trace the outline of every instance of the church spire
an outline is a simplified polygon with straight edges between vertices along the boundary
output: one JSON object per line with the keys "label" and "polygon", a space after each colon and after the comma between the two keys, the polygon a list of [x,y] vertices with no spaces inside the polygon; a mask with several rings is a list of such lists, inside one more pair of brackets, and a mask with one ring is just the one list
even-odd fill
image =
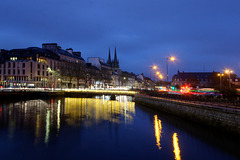
{"label": "church spire", "polygon": [[117,58],[116,47],[115,48],[115,53],[113,63],[113,67],[118,68],[119,68],[119,62]]}
{"label": "church spire", "polygon": [[115,46],[115,51],[114,62],[117,61],[117,56],[116,52],[116,48]]}
{"label": "church spire", "polygon": [[109,54],[107,64],[109,64],[111,67],[112,63],[111,58],[110,47],[109,49]]}

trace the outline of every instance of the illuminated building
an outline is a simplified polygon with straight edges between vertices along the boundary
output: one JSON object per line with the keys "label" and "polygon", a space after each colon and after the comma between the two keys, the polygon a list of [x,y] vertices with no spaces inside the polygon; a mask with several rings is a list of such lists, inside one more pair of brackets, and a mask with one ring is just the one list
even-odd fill
{"label": "illuminated building", "polygon": [[[173,86],[177,86],[178,85],[179,87],[187,85],[191,87],[202,88],[210,88],[215,86],[219,84],[219,78],[218,76],[219,72],[183,72],[185,71],[181,72],[177,71],[179,72],[173,76],[172,80],[172,84]],[[235,74],[231,74],[231,83],[238,85],[240,84],[239,81],[240,81],[239,77]],[[225,79],[228,79],[228,76],[224,76]]]}
{"label": "illuminated building", "polygon": [[[36,47],[31,47],[23,49],[13,49],[8,51],[6,50],[1,50],[0,57],[0,85],[6,87],[10,86],[19,87],[56,87],[60,85],[54,72],[55,71],[59,70],[59,64],[65,62],[76,63],[84,65],[85,63],[84,59],[81,56],[81,52],[73,52],[72,48],[65,50],[61,49],[56,43],[46,43],[42,44],[42,48]],[[49,72],[49,68],[50,68],[52,72]],[[73,81],[74,85],[77,83]],[[68,81],[64,83],[69,83]]]}

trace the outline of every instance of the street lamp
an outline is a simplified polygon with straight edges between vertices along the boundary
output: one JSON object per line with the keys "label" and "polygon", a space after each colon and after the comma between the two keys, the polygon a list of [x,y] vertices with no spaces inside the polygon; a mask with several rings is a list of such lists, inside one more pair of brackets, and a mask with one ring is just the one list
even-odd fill
{"label": "street lamp", "polygon": [[229,88],[231,88],[231,87],[230,74],[234,72],[233,71],[228,69],[226,69],[225,72],[227,74],[229,74]]}
{"label": "street lamp", "polygon": [[222,91],[222,78],[224,75],[225,74],[218,73],[218,75],[220,78],[220,91]]}
{"label": "street lamp", "polygon": [[159,78],[162,79],[163,79],[163,77],[160,73]]}
{"label": "street lamp", "polygon": [[157,66],[155,65],[151,67],[150,68],[150,80],[151,78],[151,73],[152,69],[155,70],[157,69]]}
{"label": "street lamp", "polygon": [[166,58],[167,72],[167,83],[168,81],[168,75],[169,77],[168,72],[168,61],[171,60],[169,61],[174,61],[175,59],[175,57],[168,57]]}

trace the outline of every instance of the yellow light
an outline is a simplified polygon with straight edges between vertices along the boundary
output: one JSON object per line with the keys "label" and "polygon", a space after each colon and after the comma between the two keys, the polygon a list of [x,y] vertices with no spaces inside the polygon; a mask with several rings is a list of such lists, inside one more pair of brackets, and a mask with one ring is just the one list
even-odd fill
{"label": "yellow light", "polygon": [[221,74],[218,74],[219,77]]}
{"label": "yellow light", "polygon": [[173,61],[175,60],[175,57],[170,57],[170,60]]}
{"label": "yellow light", "polygon": [[234,72],[233,71],[228,69],[227,70],[226,68],[225,73],[229,74]]}
{"label": "yellow light", "polygon": [[179,147],[177,133],[174,133],[173,136],[173,143],[174,151],[173,151],[175,154],[175,160],[181,160],[180,152],[180,148]]}
{"label": "yellow light", "polygon": [[159,75],[161,73],[157,71],[156,74]]}
{"label": "yellow light", "polygon": [[153,69],[156,70],[157,68],[157,66],[153,66]]}
{"label": "yellow light", "polygon": [[162,132],[161,119],[160,121],[157,117],[157,115],[154,115],[155,133],[156,140],[156,144],[158,147],[160,151],[161,147],[160,144],[161,132]]}

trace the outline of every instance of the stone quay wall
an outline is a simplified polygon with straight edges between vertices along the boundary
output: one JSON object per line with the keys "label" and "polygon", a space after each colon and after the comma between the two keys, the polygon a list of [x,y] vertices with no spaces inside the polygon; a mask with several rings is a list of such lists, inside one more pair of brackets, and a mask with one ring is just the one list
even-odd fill
{"label": "stone quay wall", "polygon": [[164,98],[154,97],[143,95],[136,95],[135,98],[135,102],[146,106],[150,108],[176,115],[178,116],[192,121],[199,122],[206,125],[216,127],[222,130],[236,134],[240,134],[240,109],[235,108],[221,107],[209,105],[200,104],[181,101],[175,100],[171,100]]}

